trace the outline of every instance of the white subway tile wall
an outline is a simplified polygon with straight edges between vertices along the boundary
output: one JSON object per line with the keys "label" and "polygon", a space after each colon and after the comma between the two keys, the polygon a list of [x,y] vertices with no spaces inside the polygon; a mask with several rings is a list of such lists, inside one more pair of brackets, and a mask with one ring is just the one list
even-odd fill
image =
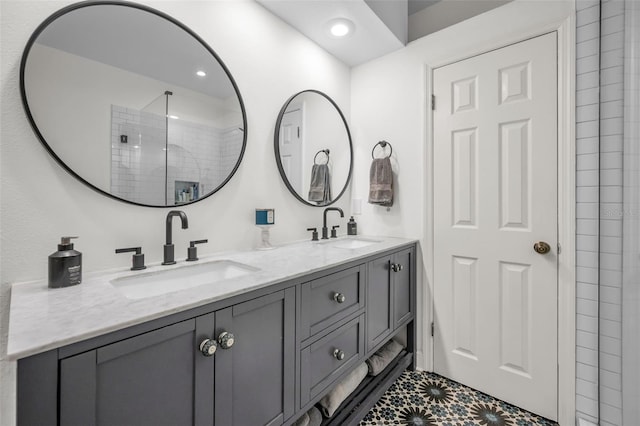
{"label": "white subway tile wall", "polygon": [[597,423],[598,417],[598,261],[599,229],[598,223],[599,203],[599,121],[601,112],[599,106],[600,30],[600,2],[587,2],[576,0],[576,168],[576,212],[577,216],[576,231],[576,274],[577,280],[576,299],[576,416]]}
{"label": "white subway tile wall", "polygon": [[[112,110],[112,133],[111,192],[116,196],[143,204],[158,205],[165,205],[165,157],[166,155],[167,203],[172,204],[180,201],[176,188],[176,182],[192,182],[198,185],[198,192],[200,196],[206,195],[217,188],[225,181],[236,165],[242,149],[243,133],[239,127],[220,129],[205,125],[181,120],[170,119],[167,132],[167,123],[164,117],[159,115],[113,105]],[[120,142],[121,135],[127,135],[127,143]]]}
{"label": "white subway tile wall", "polygon": [[599,383],[600,416],[601,424],[622,426],[622,392],[620,387],[622,366],[622,302],[621,295],[622,273],[623,201],[623,140],[624,60],[624,1],[620,0],[601,1],[601,35],[600,83],[602,94],[600,104],[600,172],[601,176],[600,201],[600,313],[608,312],[609,316],[601,315],[599,323],[600,376]]}
{"label": "white subway tile wall", "polygon": [[583,1],[576,0],[576,67],[577,205],[577,298],[576,401],[577,417],[602,424],[621,426],[621,315],[623,187],[623,172],[624,16],[624,0]]}

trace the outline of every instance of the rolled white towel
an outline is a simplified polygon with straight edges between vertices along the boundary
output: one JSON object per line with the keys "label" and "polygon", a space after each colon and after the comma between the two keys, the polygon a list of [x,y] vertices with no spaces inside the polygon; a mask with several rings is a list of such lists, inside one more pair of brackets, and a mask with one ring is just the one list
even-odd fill
{"label": "rolled white towel", "polygon": [[355,369],[332,389],[332,390],[321,399],[319,403],[321,412],[325,417],[330,418],[335,412],[340,405],[358,386],[366,376],[368,370],[366,364],[363,363]]}
{"label": "rolled white towel", "polygon": [[294,426],[309,426],[310,418],[308,412],[305,412],[294,424]]}
{"label": "rolled white towel", "polygon": [[372,376],[376,376],[385,369],[394,358],[400,353],[403,348],[403,346],[394,340],[388,342],[366,361],[368,368],[368,374]]}
{"label": "rolled white towel", "polygon": [[320,426],[322,422],[323,417],[320,411],[317,407],[313,406],[307,413],[309,418],[309,422],[308,426]]}

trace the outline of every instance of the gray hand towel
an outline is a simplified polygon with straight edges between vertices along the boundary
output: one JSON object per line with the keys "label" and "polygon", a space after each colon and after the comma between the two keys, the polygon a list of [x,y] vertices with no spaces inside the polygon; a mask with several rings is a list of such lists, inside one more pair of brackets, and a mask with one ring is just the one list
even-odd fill
{"label": "gray hand towel", "polygon": [[388,342],[366,361],[368,368],[368,374],[372,376],[376,376],[386,368],[389,364],[400,352],[404,348],[394,340],[391,340]]}
{"label": "gray hand towel", "polygon": [[314,164],[312,168],[310,187],[308,200],[319,204],[323,204],[331,201],[330,174],[329,169],[327,164]]}
{"label": "gray hand towel", "polygon": [[358,386],[366,376],[368,370],[366,364],[363,363],[354,370],[340,382],[326,395],[319,401],[320,410],[325,417],[330,418],[335,412],[340,405]]}
{"label": "gray hand towel", "polygon": [[385,206],[393,206],[393,174],[390,160],[387,156],[386,158],[373,159],[370,169],[370,180],[369,203],[373,204],[377,204]]}

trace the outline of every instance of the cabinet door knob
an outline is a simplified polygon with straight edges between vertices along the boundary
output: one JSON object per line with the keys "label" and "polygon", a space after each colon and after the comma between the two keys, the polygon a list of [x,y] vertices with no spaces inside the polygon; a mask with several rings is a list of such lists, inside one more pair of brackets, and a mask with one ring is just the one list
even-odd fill
{"label": "cabinet door knob", "polygon": [[392,263],[391,265],[391,269],[395,272],[397,272],[402,271],[403,267],[401,264]]}
{"label": "cabinet door knob", "polygon": [[337,292],[335,292],[332,299],[338,303],[344,303],[346,300],[346,298],[344,294]]}
{"label": "cabinet door knob", "polygon": [[342,350],[338,349],[335,349],[333,353],[333,355],[336,359],[340,361],[344,359],[345,355],[345,354]]}
{"label": "cabinet door knob", "polygon": [[235,339],[233,334],[225,331],[221,333],[218,337],[218,343],[222,349],[228,349],[232,347],[234,345]]}
{"label": "cabinet door knob", "polygon": [[203,355],[207,357],[213,356],[216,352],[217,346],[216,342],[210,339],[206,339],[201,342],[201,343],[199,347],[200,350]]}

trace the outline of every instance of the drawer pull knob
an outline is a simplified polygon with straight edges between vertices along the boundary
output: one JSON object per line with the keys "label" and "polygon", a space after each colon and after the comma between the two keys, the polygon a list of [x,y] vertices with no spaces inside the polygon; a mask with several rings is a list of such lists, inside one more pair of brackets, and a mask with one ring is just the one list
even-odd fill
{"label": "drawer pull knob", "polygon": [[207,357],[213,356],[216,352],[217,346],[216,342],[210,339],[206,339],[201,342],[201,343],[199,347],[200,350],[203,355]]}
{"label": "drawer pull knob", "polygon": [[338,349],[335,349],[333,353],[333,355],[336,359],[340,361],[344,359],[345,355],[345,354],[342,350]]}
{"label": "drawer pull knob", "polygon": [[335,292],[332,299],[338,303],[344,303],[346,300],[346,298],[344,294],[337,292]]}
{"label": "drawer pull knob", "polygon": [[233,334],[225,331],[221,333],[218,337],[218,343],[222,349],[227,349],[231,348],[234,344],[235,340],[235,338]]}

